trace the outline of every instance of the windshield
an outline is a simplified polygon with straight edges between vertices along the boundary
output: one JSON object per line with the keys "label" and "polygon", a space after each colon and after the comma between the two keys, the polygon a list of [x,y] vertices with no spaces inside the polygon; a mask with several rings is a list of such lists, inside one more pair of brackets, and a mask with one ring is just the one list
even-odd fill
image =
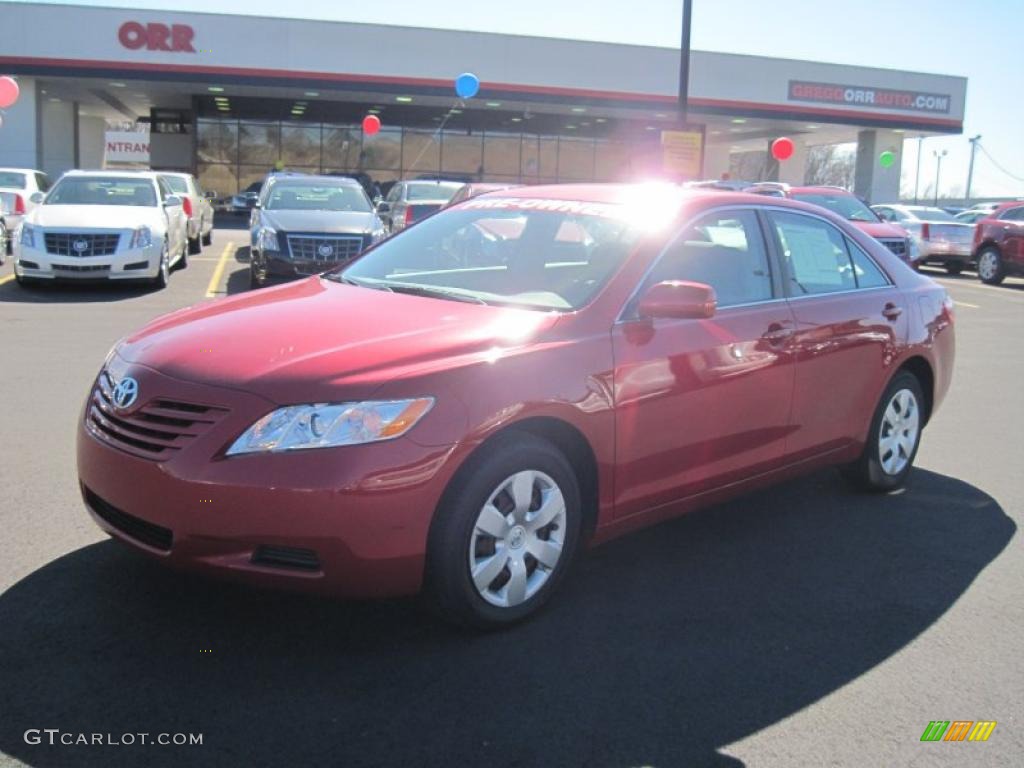
{"label": "windshield", "polygon": [[96,177],[65,177],[59,181],[45,199],[44,205],[108,205],[131,206],[157,206],[156,192],[152,181],[144,178]]}
{"label": "windshield", "polygon": [[26,174],[10,172],[0,172],[0,187],[24,189],[26,185]]}
{"label": "windshield", "polygon": [[186,178],[178,176],[161,176],[175,194],[189,194],[188,184]]}
{"label": "windshield", "polygon": [[457,184],[415,183],[408,183],[406,196],[409,201],[441,201],[445,202],[449,201],[461,185]]}
{"label": "windshield", "polygon": [[915,217],[923,221],[936,222],[957,222],[956,218],[945,211],[937,208],[925,208],[921,209],[910,209],[910,213]]}
{"label": "windshield", "polygon": [[272,188],[265,206],[267,210],[346,211],[366,213],[371,211],[371,205],[360,187],[340,184],[327,185],[319,181],[315,183],[300,183],[292,182],[275,184]]}
{"label": "windshield", "polygon": [[258,193],[262,187],[263,181],[258,181],[249,185],[243,192],[249,194]]}
{"label": "windshield", "polygon": [[[572,310],[586,305],[626,260],[640,238],[640,230],[621,217],[617,206],[568,201],[504,198],[481,198],[429,218],[377,246],[340,273],[331,273],[326,277],[380,289],[429,295],[455,300],[547,310]],[[537,210],[542,205],[549,210]]]}
{"label": "windshield", "polygon": [[818,194],[793,194],[792,199],[823,207],[851,221],[876,222],[880,220],[871,209],[858,198],[852,195],[816,193]]}

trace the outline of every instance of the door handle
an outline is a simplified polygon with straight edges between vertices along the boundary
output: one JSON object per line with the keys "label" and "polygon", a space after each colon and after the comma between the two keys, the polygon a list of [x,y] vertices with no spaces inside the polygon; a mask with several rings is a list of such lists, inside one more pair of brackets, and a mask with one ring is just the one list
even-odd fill
{"label": "door handle", "polygon": [[888,321],[895,321],[902,313],[902,309],[894,304],[888,302],[882,310],[882,314]]}
{"label": "door handle", "polygon": [[785,326],[779,323],[772,323],[764,334],[762,334],[761,339],[774,346],[782,344],[794,334],[794,329]]}

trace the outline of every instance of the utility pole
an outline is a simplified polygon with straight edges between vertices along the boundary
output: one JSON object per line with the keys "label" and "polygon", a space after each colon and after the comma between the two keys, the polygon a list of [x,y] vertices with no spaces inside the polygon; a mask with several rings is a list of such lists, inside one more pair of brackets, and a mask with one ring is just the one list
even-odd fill
{"label": "utility pole", "polygon": [[678,101],[680,113],[683,125],[688,123],[688,94],[690,51],[692,13],[692,0],[683,0],[683,6],[679,71]]}
{"label": "utility pole", "polygon": [[917,206],[919,202],[919,188],[921,165],[921,159],[923,148],[923,136],[918,136],[918,146],[916,172],[915,180],[914,203]]}
{"label": "utility pole", "polygon": [[935,188],[934,201],[934,206],[938,207],[941,164],[943,158],[948,154],[948,150],[944,149],[940,151],[933,150],[933,154],[936,158],[937,164]]}
{"label": "utility pole", "polygon": [[969,206],[970,204],[975,156],[978,144],[982,136],[979,134],[968,139],[971,145],[971,150],[965,195],[965,205]]}

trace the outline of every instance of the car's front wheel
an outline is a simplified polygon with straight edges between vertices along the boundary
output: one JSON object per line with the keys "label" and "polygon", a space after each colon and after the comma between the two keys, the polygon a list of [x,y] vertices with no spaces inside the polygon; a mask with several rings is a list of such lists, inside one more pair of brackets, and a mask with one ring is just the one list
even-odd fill
{"label": "car's front wheel", "polygon": [[572,562],[580,535],[582,510],[579,484],[572,467],[560,451],[547,441],[525,433],[514,432],[502,437],[469,460],[445,494],[432,527],[428,548],[427,593],[434,607],[443,617],[460,624],[483,629],[499,628],[525,619],[541,608],[557,587]]}
{"label": "car's front wheel", "polygon": [[890,491],[903,485],[911,470],[919,445],[924,419],[922,407],[925,401],[918,378],[906,370],[895,375],[883,394],[873,416],[866,444],[858,461],[842,468],[843,475],[857,486],[865,490],[880,492]]}
{"label": "car's front wheel", "polygon": [[169,282],[170,268],[168,248],[165,240],[160,259],[158,270],[156,275],[152,280],[153,286],[157,289],[162,289],[166,288]]}
{"label": "car's front wheel", "polygon": [[1005,268],[999,251],[994,247],[986,247],[977,255],[977,271],[979,279],[984,283],[992,285],[998,285],[1005,279]]}

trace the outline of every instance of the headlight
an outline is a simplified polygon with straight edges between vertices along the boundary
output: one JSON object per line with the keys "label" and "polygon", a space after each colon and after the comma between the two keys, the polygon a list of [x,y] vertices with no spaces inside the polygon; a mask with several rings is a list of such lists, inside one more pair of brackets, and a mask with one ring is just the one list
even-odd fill
{"label": "headlight", "polygon": [[280,251],[276,231],[268,228],[262,228],[258,231],[257,240],[257,246],[260,251]]}
{"label": "headlight", "polygon": [[413,427],[432,407],[434,399],[430,397],[406,400],[329,404],[325,403],[282,407],[264,416],[247,429],[229,448],[227,455],[268,452],[355,445],[397,438]]}
{"label": "headlight", "polygon": [[147,227],[143,226],[134,230],[130,242],[130,248],[142,248],[152,246],[152,231]]}
{"label": "headlight", "polygon": [[35,229],[33,226],[26,224],[22,224],[20,232],[20,239],[19,241],[22,246],[27,246],[33,248],[35,247]]}

